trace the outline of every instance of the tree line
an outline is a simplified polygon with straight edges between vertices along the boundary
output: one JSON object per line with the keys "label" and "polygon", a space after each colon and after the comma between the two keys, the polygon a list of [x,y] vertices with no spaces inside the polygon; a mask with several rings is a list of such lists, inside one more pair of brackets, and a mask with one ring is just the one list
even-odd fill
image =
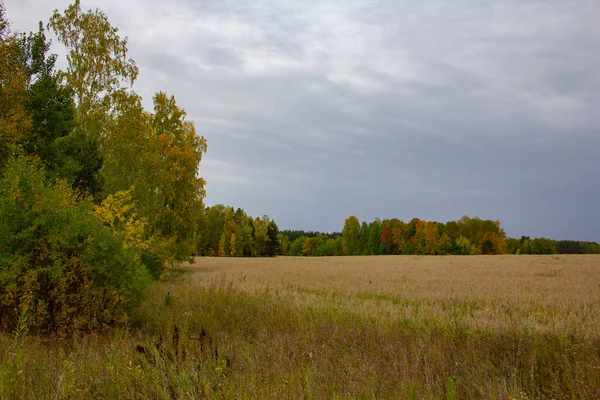
{"label": "tree line", "polygon": [[600,254],[600,246],[594,242],[572,241],[560,241],[544,238],[531,238],[524,236],[520,239],[508,238],[503,230],[499,221],[486,220],[464,216],[457,220],[444,223],[422,220],[415,218],[406,223],[397,219],[375,220],[369,223],[359,221],[354,215],[345,220],[342,232],[326,233],[283,230],[280,234],[280,254],[295,256],[335,256],[358,255],[457,255],[514,254]]}
{"label": "tree line", "polygon": [[207,208],[198,216],[194,250],[194,254],[198,256],[243,257],[273,257],[279,254],[279,230],[277,224],[265,215],[261,218],[248,216],[242,208],[235,209],[218,204]]}

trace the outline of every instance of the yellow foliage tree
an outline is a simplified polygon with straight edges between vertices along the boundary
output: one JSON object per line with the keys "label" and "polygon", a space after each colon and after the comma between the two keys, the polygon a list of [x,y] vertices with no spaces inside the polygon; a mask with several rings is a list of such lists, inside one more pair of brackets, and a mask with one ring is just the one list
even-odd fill
{"label": "yellow foliage tree", "polygon": [[26,112],[25,105],[27,98],[27,80],[24,66],[20,59],[20,51],[16,36],[9,31],[8,23],[4,18],[3,7],[0,3],[0,170],[9,158],[21,150],[21,146],[27,139],[30,133],[32,124],[30,115]]}
{"label": "yellow foliage tree", "polygon": [[95,216],[106,225],[113,229],[114,232],[122,236],[124,248],[132,248],[138,250],[146,250],[150,247],[151,241],[146,239],[147,221],[145,217],[139,217],[135,210],[136,206],[132,198],[131,194],[134,187],[126,191],[120,191],[112,195],[108,195],[100,205],[95,206],[94,211]]}
{"label": "yellow foliage tree", "polygon": [[119,37],[118,29],[112,26],[103,12],[97,9],[82,12],[80,0],[76,0],[62,13],[55,9],[48,25],[53,29],[59,40],[66,48],[68,65],[62,76],[68,84],[73,89],[77,110],[76,118],[79,126],[86,134],[101,136],[105,133],[104,125],[109,111],[113,103],[113,96],[123,88],[130,87],[137,78],[139,71],[134,61],[127,56],[128,39]]}

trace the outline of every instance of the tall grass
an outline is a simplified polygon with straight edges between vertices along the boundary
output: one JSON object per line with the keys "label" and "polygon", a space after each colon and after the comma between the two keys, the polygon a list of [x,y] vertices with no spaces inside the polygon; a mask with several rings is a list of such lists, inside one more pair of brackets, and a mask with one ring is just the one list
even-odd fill
{"label": "tall grass", "polygon": [[[226,275],[217,274],[201,279],[191,270],[177,270],[164,282],[155,283],[146,301],[130,323],[101,336],[92,334],[68,339],[53,337],[27,337],[19,333],[0,336],[0,398],[270,398],[329,398],[534,399],[597,399],[600,395],[600,343],[598,336],[567,329],[555,332],[539,331],[511,323],[490,329],[473,324],[468,317],[474,306],[450,298],[438,307],[447,310],[444,314],[435,313],[426,307],[415,314],[420,302],[407,302],[381,292],[308,291],[290,286],[299,296],[314,296],[319,301],[299,301],[287,291],[266,289],[249,291]],[[394,307],[411,308],[410,313],[380,314],[362,311],[356,304],[380,301]]]}

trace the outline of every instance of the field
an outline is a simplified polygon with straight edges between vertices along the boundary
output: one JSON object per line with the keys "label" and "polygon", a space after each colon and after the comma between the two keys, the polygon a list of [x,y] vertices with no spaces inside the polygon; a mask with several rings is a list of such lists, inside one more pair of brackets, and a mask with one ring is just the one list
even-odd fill
{"label": "field", "polygon": [[0,336],[0,398],[328,398],[565,399],[600,399],[600,256],[449,256],[441,257],[381,256],[371,257],[241,259],[237,258],[202,258],[171,271],[163,281],[154,284],[146,301],[127,326],[74,338],[28,337],[18,334]]}

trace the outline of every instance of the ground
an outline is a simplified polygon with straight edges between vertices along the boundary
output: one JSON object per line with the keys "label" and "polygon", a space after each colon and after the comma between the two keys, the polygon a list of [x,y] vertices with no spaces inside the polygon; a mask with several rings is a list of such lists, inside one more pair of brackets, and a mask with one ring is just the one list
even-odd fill
{"label": "ground", "polygon": [[0,398],[343,398],[518,399],[549,398],[600,399],[600,256],[552,256],[394,256],[318,258],[199,258],[167,273],[164,279],[153,284],[144,303],[125,326],[108,327],[106,332],[86,334],[72,338],[23,336],[17,333],[0,335]]}

